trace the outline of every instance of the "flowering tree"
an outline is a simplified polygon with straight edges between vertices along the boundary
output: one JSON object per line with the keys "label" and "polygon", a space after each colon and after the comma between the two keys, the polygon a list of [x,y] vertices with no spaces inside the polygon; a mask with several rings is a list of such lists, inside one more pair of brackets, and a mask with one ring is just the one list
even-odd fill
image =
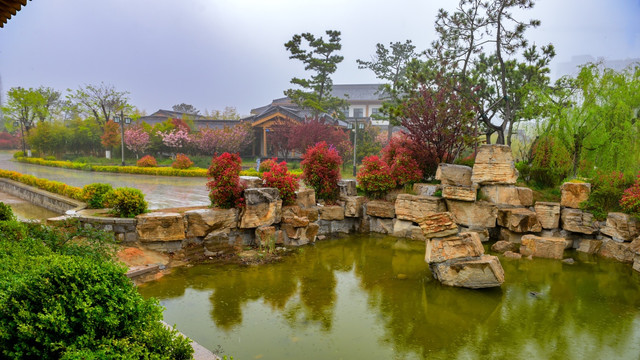
{"label": "flowering tree", "polygon": [[158,132],[158,134],[162,139],[163,144],[168,147],[176,151],[183,148],[191,142],[191,138],[189,135],[188,129],[180,127],[181,128],[171,130],[166,132]]}
{"label": "flowering tree", "polygon": [[197,134],[191,138],[198,150],[206,154],[211,155],[222,152],[237,153],[247,144],[252,143],[252,134],[250,126],[247,124],[239,124],[235,126],[216,129],[204,128]]}
{"label": "flowering tree", "polygon": [[150,138],[149,133],[140,127],[133,127],[135,128],[130,128],[125,131],[125,135],[124,139],[126,147],[131,151],[132,151],[136,154],[136,158],[138,158],[139,154],[144,152],[148,147],[150,143]]}
{"label": "flowering tree", "polygon": [[111,120],[109,120],[105,125],[103,134],[101,137],[101,143],[105,149],[110,149],[120,144],[121,139],[120,138],[120,129],[118,124]]}
{"label": "flowering tree", "polygon": [[327,144],[336,147],[341,144],[344,140],[348,140],[348,135],[341,129],[326,123],[323,119],[315,118],[305,119],[305,122],[295,126],[291,130],[290,137],[290,147],[300,152],[305,152],[308,148],[313,146],[319,142],[323,141]]}

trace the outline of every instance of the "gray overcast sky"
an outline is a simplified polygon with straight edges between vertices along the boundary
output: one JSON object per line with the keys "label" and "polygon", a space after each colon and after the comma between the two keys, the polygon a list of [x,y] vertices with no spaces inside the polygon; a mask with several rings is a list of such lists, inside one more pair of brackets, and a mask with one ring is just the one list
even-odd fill
{"label": "gray overcast sky", "polygon": [[[334,83],[372,83],[377,81],[370,71],[357,69],[356,59],[370,59],[376,44],[411,39],[420,50],[426,49],[434,38],[433,24],[438,7],[453,10],[458,1],[368,0],[194,0],[180,1],[158,0],[122,0],[100,1],[74,0],[32,0],[0,30],[0,74],[4,91],[16,86],[28,87],[49,86],[59,90],[103,82],[129,92],[132,103],[148,113],[183,102],[192,104],[202,111],[234,106],[243,114],[282,95],[292,77],[304,75],[302,64],[290,59],[283,45],[295,33],[310,32],[319,35],[330,29],[341,30],[344,59],[333,78]],[[524,13],[521,19],[538,18],[543,25],[527,34],[530,40],[540,45],[554,43],[558,55],[552,64],[552,75],[559,63],[570,61],[572,56],[588,54],[609,59],[640,58],[640,0],[538,0],[534,9]]]}

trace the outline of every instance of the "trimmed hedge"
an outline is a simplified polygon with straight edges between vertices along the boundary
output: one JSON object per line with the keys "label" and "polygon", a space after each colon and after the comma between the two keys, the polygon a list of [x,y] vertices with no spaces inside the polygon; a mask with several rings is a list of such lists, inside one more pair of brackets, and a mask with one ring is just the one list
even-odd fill
{"label": "trimmed hedge", "polygon": [[0,169],[0,177],[7,178],[27,185],[36,187],[40,189],[75,199],[80,201],[84,201],[84,199],[81,188],[68,185],[60,182],[43,179],[30,175],[24,175],[17,172]]}

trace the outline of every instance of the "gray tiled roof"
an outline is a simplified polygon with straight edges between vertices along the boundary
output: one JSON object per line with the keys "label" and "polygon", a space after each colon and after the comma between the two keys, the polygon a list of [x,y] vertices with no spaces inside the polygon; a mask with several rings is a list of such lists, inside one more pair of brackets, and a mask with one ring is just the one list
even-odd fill
{"label": "gray tiled roof", "polygon": [[344,98],[353,101],[375,101],[384,99],[384,94],[380,90],[381,84],[334,84],[332,88],[332,94],[337,97]]}

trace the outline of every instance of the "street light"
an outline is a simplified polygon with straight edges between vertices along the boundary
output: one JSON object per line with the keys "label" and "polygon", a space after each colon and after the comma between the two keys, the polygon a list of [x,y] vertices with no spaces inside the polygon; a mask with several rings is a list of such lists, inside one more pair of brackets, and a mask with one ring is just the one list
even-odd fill
{"label": "street light", "polygon": [[357,137],[357,130],[358,126],[357,117],[355,118],[354,135],[354,141],[353,160],[353,175],[355,178],[356,174],[356,157]]}
{"label": "street light", "polygon": [[[122,166],[125,166],[124,149],[124,124],[130,124],[131,122],[131,118],[129,117],[124,117],[123,111],[121,111],[120,115],[115,115],[114,118],[114,122],[120,124],[121,132],[121,152]],[[124,123],[120,120],[124,118]]]}

